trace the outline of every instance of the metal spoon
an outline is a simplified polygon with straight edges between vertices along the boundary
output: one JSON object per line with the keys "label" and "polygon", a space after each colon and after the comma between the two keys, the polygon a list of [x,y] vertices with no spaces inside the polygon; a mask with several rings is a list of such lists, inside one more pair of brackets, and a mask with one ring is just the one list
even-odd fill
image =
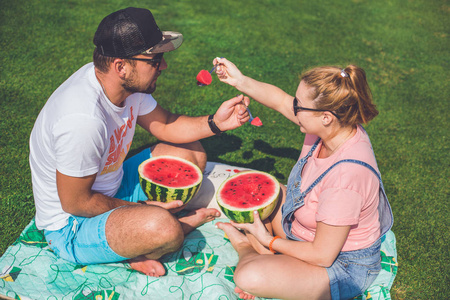
{"label": "metal spoon", "polygon": [[263,125],[260,119],[259,118],[259,117],[254,118],[251,113],[247,106],[245,104],[243,100],[241,101],[244,106],[249,114],[250,118],[248,122],[252,125],[257,126],[255,127],[259,127]]}

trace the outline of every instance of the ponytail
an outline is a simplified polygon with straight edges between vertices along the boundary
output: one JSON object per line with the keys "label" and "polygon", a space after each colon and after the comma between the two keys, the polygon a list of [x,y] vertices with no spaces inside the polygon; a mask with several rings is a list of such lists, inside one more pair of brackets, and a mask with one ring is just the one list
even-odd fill
{"label": "ponytail", "polygon": [[339,120],[343,126],[361,124],[366,124],[379,114],[372,100],[372,95],[366,77],[364,70],[354,65],[350,65],[343,69],[335,67],[318,67],[304,73],[301,78],[307,85],[313,88],[314,92],[312,98],[315,103],[316,108],[335,112],[339,116]]}

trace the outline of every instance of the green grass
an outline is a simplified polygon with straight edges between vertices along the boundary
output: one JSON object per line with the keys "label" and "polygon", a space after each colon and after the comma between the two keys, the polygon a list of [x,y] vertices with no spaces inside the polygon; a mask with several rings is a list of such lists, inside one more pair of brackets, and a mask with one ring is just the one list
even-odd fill
{"label": "green grass", "polygon": [[[162,30],[175,30],[184,33],[185,41],[180,49],[165,56],[169,67],[160,78],[155,96],[161,105],[175,112],[191,115],[203,115],[213,113],[220,103],[236,94],[234,89],[215,80],[209,87],[196,87],[195,75],[202,69],[210,69],[212,58],[223,55],[236,63],[246,75],[277,85],[292,95],[296,91],[299,74],[306,68],[324,64],[345,65],[353,62],[366,70],[380,115],[366,127],[371,137],[385,185],[394,213],[399,261],[399,270],[391,292],[394,299],[432,299],[445,298],[449,291],[449,161],[448,157],[449,51],[449,5],[447,1],[427,0],[352,0],[319,1],[287,0],[210,1],[206,0],[154,1],[18,1],[4,0],[0,12],[0,99],[2,114],[0,123],[0,254],[4,252],[34,215],[34,209],[28,157],[28,138],[37,115],[51,93],[72,73],[91,59],[93,47],[92,38],[98,24],[105,15],[117,9],[132,6],[151,8]],[[203,143],[211,160],[268,171],[285,183],[304,139],[297,126],[257,103],[251,103],[252,112],[263,120],[265,127],[257,128],[247,125],[221,136],[205,139]],[[141,130],[137,130],[131,153],[156,141]]]}

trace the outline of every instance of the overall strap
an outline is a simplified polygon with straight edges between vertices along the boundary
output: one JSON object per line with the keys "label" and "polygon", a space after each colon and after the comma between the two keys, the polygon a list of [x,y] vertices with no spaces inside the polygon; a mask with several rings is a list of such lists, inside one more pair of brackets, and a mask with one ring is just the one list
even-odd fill
{"label": "overall strap", "polygon": [[315,143],[314,143],[312,147],[305,157],[306,159],[310,157],[317,147],[318,145],[321,140],[321,138],[318,138]]}
{"label": "overall strap", "polygon": [[[379,219],[380,221],[381,237],[393,226],[393,217],[392,210],[386,195],[380,173],[376,171],[376,169],[367,163],[359,160],[351,159],[345,159],[337,162],[332,165],[317,178],[305,191],[301,192],[298,199],[293,200],[292,204],[287,202],[288,198],[282,208],[282,223],[283,229],[289,239],[296,240],[300,240],[291,233],[292,220],[295,210],[304,205],[304,198],[327,174],[335,167],[341,163],[353,163],[361,165],[369,169],[375,174],[379,181],[380,186],[379,193],[380,198],[378,207]],[[294,168],[298,166],[301,172],[307,160],[312,154],[317,147],[321,139],[318,138],[311,149],[306,156],[300,159]],[[364,130],[362,126],[359,127]]]}
{"label": "overall strap", "polygon": [[345,159],[335,163],[331,166],[318,177],[304,192],[305,195],[309,193],[331,170],[332,169],[336,166],[341,163],[345,163],[346,162],[358,164],[366,167],[372,171],[377,177],[379,180],[381,188],[382,186],[382,182],[380,174],[370,165],[364,162],[359,160],[349,159]]}
{"label": "overall strap", "polygon": [[310,158],[317,147],[319,143],[321,140],[321,138],[318,138],[311,148],[309,152],[303,157],[298,160],[297,165],[298,165],[300,169],[300,173],[302,172],[303,168],[306,163],[306,161]]}
{"label": "overall strap", "polygon": [[379,192],[379,197],[378,211],[379,215],[381,236],[383,236],[386,232],[392,228],[393,224],[393,216],[391,208],[384,189],[383,183],[381,179],[381,175],[370,165],[364,162],[359,160],[349,159],[345,159],[335,163],[318,177],[303,193],[304,196],[309,193],[323,178],[329,171],[337,165],[341,163],[353,163],[361,165],[366,167],[370,170],[376,175],[379,180],[380,187]]}

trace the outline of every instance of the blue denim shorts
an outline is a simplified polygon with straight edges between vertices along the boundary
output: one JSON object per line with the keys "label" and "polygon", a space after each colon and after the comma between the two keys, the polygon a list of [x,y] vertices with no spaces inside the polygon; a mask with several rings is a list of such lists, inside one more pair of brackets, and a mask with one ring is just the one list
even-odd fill
{"label": "blue denim shorts", "polygon": [[148,200],[148,198],[143,191],[140,185],[139,178],[138,168],[141,163],[146,160],[152,157],[151,153],[150,148],[147,148],[135,155],[125,160],[123,165],[124,175],[119,189],[115,196],[117,198],[128,201],[132,202],[136,202],[139,200]]}
{"label": "blue denim shorts", "polygon": [[[44,230],[44,234],[50,247],[58,256],[71,262],[85,265],[90,264],[107,263],[123,261],[128,259],[117,254],[111,249],[106,239],[105,226],[108,217],[113,210],[111,210],[100,215],[89,218],[74,216],[70,216],[67,225],[59,230],[53,231]],[[147,200],[147,197],[142,190],[139,182],[138,167],[141,162],[151,157],[150,149],[148,148],[126,160],[123,165],[124,173],[123,179],[120,188],[114,197],[127,201],[136,202],[139,200]]]}
{"label": "blue denim shorts", "polygon": [[59,230],[53,231],[44,230],[45,237],[50,247],[58,256],[71,262],[84,265],[122,261],[128,259],[117,254],[111,249],[106,239],[105,230],[105,225],[108,217],[113,210],[91,218],[87,218],[74,216],[70,216],[67,225]]}
{"label": "blue denim shorts", "polygon": [[374,244],[367,248],[353,251],[341,252],[333,264],[326,269],[330,280],[330,284],[331,296],[333,300],[338,299],[350,299],[365,292],[367,288],[371,285],[378,275],[381,269],[381,255],[380,253],[381,239],[378,239]]}

